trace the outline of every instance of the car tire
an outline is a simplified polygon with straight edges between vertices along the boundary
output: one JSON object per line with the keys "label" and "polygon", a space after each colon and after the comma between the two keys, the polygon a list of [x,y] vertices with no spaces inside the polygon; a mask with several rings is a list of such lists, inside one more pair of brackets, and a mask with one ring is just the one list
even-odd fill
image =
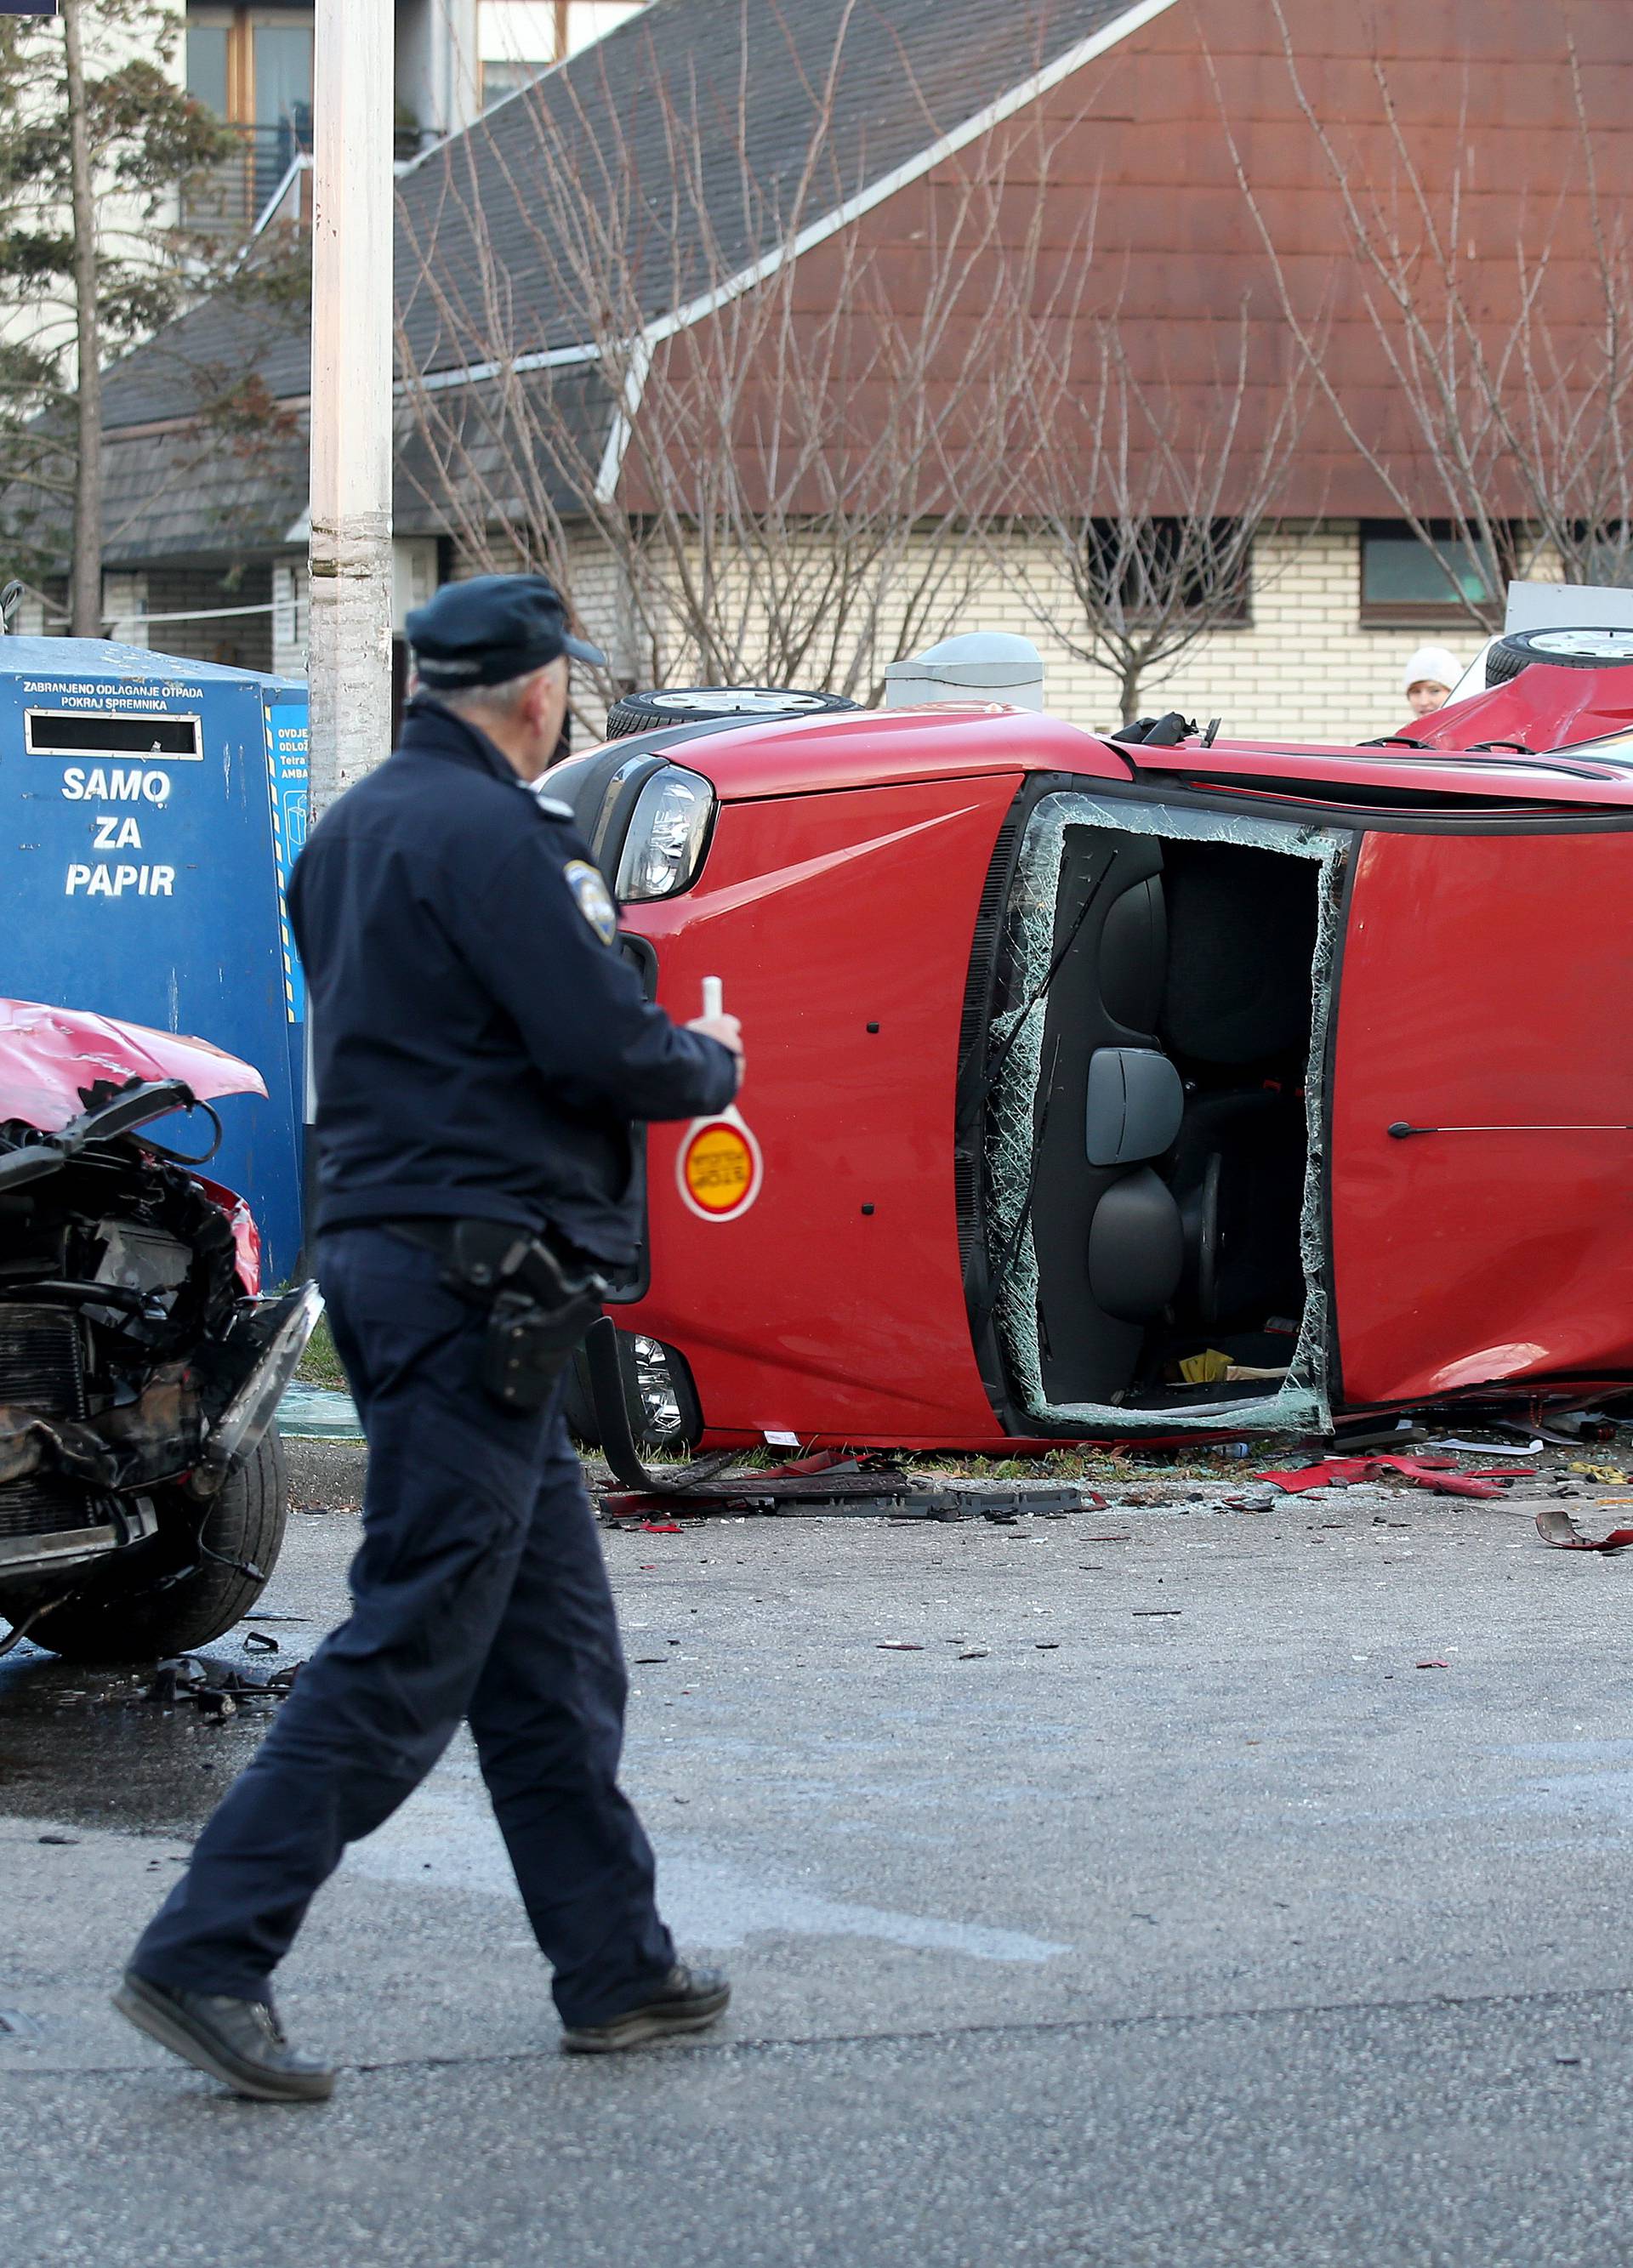
{"label": "car tire", "polygon": [[[27,1633],[33,1642],[72,1661],[100,1665],[139,1664],[195,1650],[232,1630],[258,1597],[278,1557],[288,1515],[288,1471],[276,1425],[268,1428],[248,1459],[230,1476],[210,1506],[200,1540],[215,1556],[166,1587],[71,1601],[45,1613]],[[163,1544],[163,1526],[159,1537],[130,1549],[146,1553]],[[10,1611],[0,1594],[0,1615]],[[27,1610],[19,1600],[18,1616]]]}
{"label": "car tire", "polygon": [[845,697],[824,693],[768,687],[707,687],[666,688],[625,694],[609,711],[606,736],[609,740],[679,725],[816,715],[855,709],[858,704]]}
{"label": "car tire", "polygon": [[1489,652],[1486,662],[1486,681],[1489,689],[1513,679],[1533,662],[1570,668],[1596,670],[1633,665],[1633,630],[1611,628],[1561,628],[1513,633],[1498,640]]}

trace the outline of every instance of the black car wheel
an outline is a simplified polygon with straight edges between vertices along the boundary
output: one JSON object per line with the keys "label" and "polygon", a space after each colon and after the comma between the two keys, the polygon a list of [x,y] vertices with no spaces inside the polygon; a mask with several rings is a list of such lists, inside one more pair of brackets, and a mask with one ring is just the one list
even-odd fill
{"label": "black car wheel", "polygon": [[1502,638],[1488,652],[1485,677],[1489,688],[1511,681],[1533,662],[1578,669],[1601,669],[1611,666],[1633,665],[1633,630],[1604,628],[1559,628],[1514,633]]}
{"label": "black car wheel", "polygon": [[796,717],[852,710],[858,705],[843,696],[768,687],[706,687],[654,690],[624,695],[613,704],[608,714],[607,738],[611,740],[678,725],[751,718]]}
{"label": "black car wheel", "polygon": [[[159,1535],[130,1548],[129,1587],[116,1588],[117,1562],[101,1562],[62,1604],[48,1609],[27,1631],[31,1641],[67,1659],[89,1664],[141,1663],[193,1650],[223,1635],[240,1620],[260,1594],[279,1553],[288,1513],[288,1475],[277,1432],[273,1425],[209,1506],[201,1531],[196,1529],[197,1509],[174,1492],[158,1492],[161,1521]],[[19,1621],[39,1601],[0,1595],[0,1614]],[[165,1562],[188,1571],[165,1581]],[[196,1531],[203,1557],[195,1551],[190,1539]],[[137,1583],[137,1554],[142,1555],[142,1582]]]}

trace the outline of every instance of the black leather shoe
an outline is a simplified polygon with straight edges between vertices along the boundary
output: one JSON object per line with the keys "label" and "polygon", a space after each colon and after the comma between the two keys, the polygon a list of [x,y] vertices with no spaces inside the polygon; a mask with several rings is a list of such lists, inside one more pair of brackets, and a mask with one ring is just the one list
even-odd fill
{"label": "black leather shoe", "polygon": [[699,2030],[713,2023],[728,2006],[732,1988],[722,1972],[676,1964],[654,1996],[601,2024],[569,2026],[564,2029],[563,2046],[568,2052],[612,2053],[644,2042]]}
{"label": "black leather shoe", "polygon": [[172,1991],[127,1970],[112,2005],[140,2030],[243,2097],[282,2102],[323,2101],[333,2094],[336,2073],[318,2058],[291,2050],[271,2003]]}

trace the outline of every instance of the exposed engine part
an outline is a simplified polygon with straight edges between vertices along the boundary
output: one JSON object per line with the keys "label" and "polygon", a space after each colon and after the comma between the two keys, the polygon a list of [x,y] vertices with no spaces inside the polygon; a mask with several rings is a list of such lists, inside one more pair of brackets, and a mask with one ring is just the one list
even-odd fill
{"label": "exposed engine part", "polygon": [[[86,1119],[51,1138],[14,1123],[0,1128],[0,1204],[5,1233],[0,1246],[0,1572],[26,1583],[145,1538],[167,1522],[188,1531],[266,1425],[321,1307],[314,1285],[265,1301],[248,1297],[239,1277],[232,1221],[206,1188],[129,1130],[95,1139],[122,1108],[168,1100],[150,1091],[144,1098],[92,1096]],[[26,1169],[6,1172],[7,1160],[26,1159]]]}
{"label": "exposed engine part", "polygon": [[[259,1241],[247,1204],[198,1174],[203,1157],[170,1152],[146,1130],[171,1112],[201,1108],[221,1132],[207,1094],[264,1091],[253,1070],[197,1044],[14,1002],[0,1004],[9,1079],[0,1138],[0,1616],[10,1624],[0,1653],[28,1640],[87,1663],[149,1660],[207,1643],[231,1627],[257,1594],[275,1563],[288,1510],[288,1486],[273,1414],[322,1305],[313,1285],[276,1298],[260,1298]],[[111,1078],[128,1055],[147,1070],[177,1050],[194,1066],[204,1095],[179,1076]]]}
{"label": "exposed engine part", "polygon": [[7,1418],[14,1410],[73,1424],[83,1423],[87,1412],[81,1330],[72,1312],[65,1308],[0,1302],[0,1540],[53,1534],[97,1527],[104,1517],[97,1498],[60,1472],[41,1469],[39,1455],[8,1454]]}
{"label": "exposed engine part", "polygon": [[159,1532],[159,1517],[153,1497],[86,1498],[98,1512],[96,1524],[0,1538],[0,1579],[20,1580],[36,1587],[42,1578],[50,1578],[152,1537]]}
{"label": "exposed engine part", "polygon": [[145,1302],[153,1302],[154,1296],[176,1292],[187,1280],[193,1264],[191,1250],[180,1238],[166,1231],[130,1222],[110,1220],[100,1225],[104,1248],[94,1271],[94,1281]]}
{"label": "exposed engine part", "polygon": [[83,1419],[87,1414],[80,1334],[71,1313],[49,1305],[0,1304],[0,1403],[26,1404],[55,1416]]}

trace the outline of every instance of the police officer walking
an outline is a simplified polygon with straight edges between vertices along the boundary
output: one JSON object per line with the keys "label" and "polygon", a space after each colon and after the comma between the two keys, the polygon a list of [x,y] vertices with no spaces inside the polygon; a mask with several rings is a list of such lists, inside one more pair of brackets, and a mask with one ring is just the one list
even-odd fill
{"label": "police officer walking", "polygon": [[544,577],[491,577],[446,588],[408,620],[420,682],[395,752],[325,814],[296,865],[289,903],[313,1001],[320,1182],[316,1246],[319,1278],[370,1447],[362,1543],[350,1573],[354,1610],[304,1667],[268,1738],[205,1828],[188,1869],[137,1945],[115,2005],[146,2033],[240,2094],[275,2101],[327,2098],[335,2072],[288,2045],[271,2003],[270,1976],[346,1845],[377,1828],[419,1784],[466,1719],[536,1940],[549,1961],[566,2047],[600,2052],[704,2028],[727,2006],[725,1977],[682,1965],[655,1904],[653,1853],[617,1778],[627,1681],[595,1522],[560,1409],[561,1370],[610,1272],[636,1258],[640,1209],[632,1123],[714,1112],[736,1092],[743,1055],[735,1019],[717,1016],[679,1028],[653,1004],[618,947],[614,904],[566,806],[533,789],[555,755],[565,714],[569,658],[602,659],[567,634],[561,599]]}

